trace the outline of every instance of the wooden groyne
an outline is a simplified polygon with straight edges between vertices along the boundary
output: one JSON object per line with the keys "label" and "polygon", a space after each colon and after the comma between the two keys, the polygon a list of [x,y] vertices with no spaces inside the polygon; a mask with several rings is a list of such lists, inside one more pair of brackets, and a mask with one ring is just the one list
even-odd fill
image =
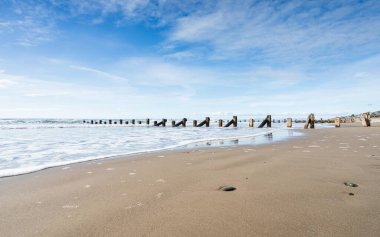
{"label": "wooden groyne", "polygon": [[311,130],[312,129],[314,129],[315,123],[315,117],[313,113],[311,113],[308,117],[304,126],[305,129],[308,129],[310,125]]}
{"label": "wooden groyne", "polygon": [[164,120],[163,118],[161,122],[154,121],[154,126],[161,126],[165,127],[166,125],[167,119],[164,118]]}
{"label": "wooden groyne", "polygon": [[234,126],[232,127],[237,127],[237,122],[238,124],[237,117],[238,116],[233,116],[232,120],[227,123],[224,127],[228,127],[232,125]]}
{"label": "wooden groyne", "polygon": [[180,127],[178,126],[186,127],[187,118],[183,118],[180,122],[176,123],[175,120],[172,120],[172,127]]}
{"label": "wooden groyne", "polygon": [[[294,123],[304,123],[304,127],[305,129],[309,128],[313,129],[315,126],[315,124],[323,124],[325,123],[333,125],[337,128],[341,127],[341,123],[361,123],[365,127],[371,127],[371,113],[364,113],[356,117],[338,117],[330,119],[321,119],[316,120],[314,113],[308,114],[307,120],[289,118],[283,119],[272,119],[272,115],[268,115],[262,120],[258,128],[271,127],[272,123],[286,123],[287,128],[292,128]],[[150,121],[152,121],[148,118],[143,120],[135,119],[97,119],[83,120],[83,123],[87,124],[96,125],[125,125],[136,126],[143,125],[150,126]],[[239,120],[235,114],[231,120],[225,120],[221,119],[212,121],[217,124],[218,127],[223,127],[225,128],[233,126],[233,127],[237,127],[239,123],[248,123],[248,127],[253,128],[255,121],[253,118],[241,120]],[[193,127],[210,127],[211,120],[210,117],[205,117],[199,124],[197,120],[193,120]],[[184,118],[177,122],[173,119],[171,122],[172,127],[186,127],[188,119]],[[165,127],[168,120],[164,118],[160,121],[154,121],[152,126],[160,126]],[[260,122],[258,119],[257,122]]]}
{"label": "wooden groyne", "polygon": [[267,115],[267,116],[258,127],[258,128],[262,128],[266,125],[267,127],[271,127],[272,120],[271,119],[271,115]]}
{"label": "wooden groyne", "polygon": [[193,122],[194,127],[201,127],[205,125],[207,127],[211,126],[210,125],[210,117],[206,117],[205,120],[198,124],[197,125],[197,121],[195,119]]}

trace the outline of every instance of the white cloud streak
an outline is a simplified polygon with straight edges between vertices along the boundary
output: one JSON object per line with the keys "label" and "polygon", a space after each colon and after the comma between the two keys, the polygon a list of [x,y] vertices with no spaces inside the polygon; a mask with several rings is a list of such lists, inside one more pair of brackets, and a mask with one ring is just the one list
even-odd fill
{"label": "white cloud streak", "polygon": [[116,75],[102,71],[97,69],[86,67],[74,65],[70,65],[70,68],[82,71],[89,72],[96,75],[100,76],[100,77],[109,79],[117,81],[128,81],[128,79],[127,78]]}
{"label": "white cloud streak", "polygon": [[273,60],[285,62],[301,62],[306,59],[314,62],[322,60],[337,60],[353,53],[361,55],[380,51],[379,41],[380,37],[380,4],[376,1],[366,1],[362,3],[355,1],[329,1],[325,2],[295,1],[278,2],[274,1],[241,1],[237,4],[232,1],[223,1],[212,11],[205,14],[192,14],[179,18],[169,36],[169,43],[201,43],[208,44],[211,48],[213,57],[221,59],[244,56],[254,60],[267,61]]}

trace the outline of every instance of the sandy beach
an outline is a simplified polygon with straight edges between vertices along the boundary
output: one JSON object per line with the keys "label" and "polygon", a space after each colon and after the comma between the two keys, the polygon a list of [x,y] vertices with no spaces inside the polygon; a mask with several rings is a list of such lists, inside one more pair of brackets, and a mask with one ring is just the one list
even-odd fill
{"label": "sandy beach", "polygon": [[[331,129],[302,130],[304,136],[282,142],[264,145],[184,150],[161,152],[114,159],[105,159],[49,169],[29,174],[0,179],[0,236],[275,236],[380,236],[380,127],[343,127]],[[219,191],[219,186],[232,185],[238,189],[230,192]],[[358,187],[345,186],[345,182],[356,183]]]}

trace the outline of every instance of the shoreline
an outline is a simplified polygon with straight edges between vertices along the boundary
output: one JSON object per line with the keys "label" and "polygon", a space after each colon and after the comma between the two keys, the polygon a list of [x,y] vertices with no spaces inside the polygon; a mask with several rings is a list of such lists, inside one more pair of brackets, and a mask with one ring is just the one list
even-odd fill
{"label": "shoreline", "polygon": [[[376,236],[380,231],[380,188],[378,184],[380,180],[380,128],[343,127],[338,129],[303,130],[306,136],[281,142],[253,146],[221,147],[170,151],[136,155],[132,158],[103,159],[62,167],[56,167],[29,174],[0,179],[0,226],[2,236],[195,236],[312,236],[318,235],[339,236]],[[224,185],[232,185],[238,189],[232,192],[223,192],[217,189]],[[343,182],[354,182],[360,186],[354,188],[345,186]]]}
{"label": "shoreline", "polygon": [[[28,174],[33,173],[52,168],[72,165],[81,163],[88,162],[105,159],[117,159],[121,158],[125,159],[132,156],[170,151],[178,151],[190,149],[201,148],[206,148],[224,146],[228,147],[239,146],[244,146],[257,145],[274,142],[284,141],[290,139],[294,136],[293,133],[293,132],[297,134],[295,136],[302,136],[302,129],[297,128],[295,129],[275,128],[268,131],[264,131],[258,134],[234,137],[220,138],[214,138],[200,139],[193,141],[185,142],[181,144],[173,145],[167,147],[141,151],[136,151],[129,153],[112,155],[95,157],[87,158],[76,160],[64,162],[60,162],[56,164],[47,165],[42,167],[32,167],[28,170],[17,173],[14,169],[7,169],[8,173],[13,173],[8,175],[6,173],[5,175],[1,174],[0,179],[10,177]],[[268,134],[286,132],[284,131],[288,131],[288,135],[284,135],[282,134],[278,140],[268,142],[264,137]],[[230,142],[234,140],[238,140],[243,141],[243,144],[234,144],[218,145],[217,142]],[[254,139],[255,141],[252,142],[246,141],[250,139]],[[256,138],[259,143],[255,144],[256,143]],[[319,129],[325,129],[324,127]],[[292,132],[291,136],[289,132]]]}

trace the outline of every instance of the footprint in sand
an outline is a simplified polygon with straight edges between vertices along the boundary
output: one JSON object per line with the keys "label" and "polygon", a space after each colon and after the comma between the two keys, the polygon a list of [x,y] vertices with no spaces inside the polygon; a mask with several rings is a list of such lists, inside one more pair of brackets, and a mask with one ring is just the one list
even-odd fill
{"label": "footprint in sand", "polygon": [[92,187],[90,186],[92,185],[86,185],[83,187],[88,188]]}
{"label": "footprint in sand", "polygon": [[92,171],[88,171],[87,174],[92,174],[93,172]]}
{"label": "footprint in sand", "polygon": [[166,156],[162,155],[160,155],[156,157],[160,158],[164,158]]}
{"label": "footprint in sand", "polygon": [[129,175],[132,176],[136,174],[135,172],[130,172]]}
{"label": "footprint in sand", "polygon": [[155,197],[158,199],[160,199],[163,195],[162,191],[161,193],[156,194]]}
{"label": "footprint in sand", "polygon": [[67,209],[75,209],[79,208],[79,205],[65,205],[63,206],[62,207],[62,208]]}
{"label": "footprint in sand", "polygon": [[36,201],[38,202],[34,202],[39,205],[42,204],[42,201]]}
{"label": "footprint in sand", "polygon": [[125,207],[125,209],[130,209],[143,206],[143,203],[141,202],[136,202],[138,203]]}
{"label": "footprint in sand", "polygon": [[161,183],[165,183],[167,182],[163,179],[158,179],[154,182]]}
{"label": "footprint in sand", "polygon": [[321,146],[317,145],[310,145],[307,147],[312,148],[319,148]]}

